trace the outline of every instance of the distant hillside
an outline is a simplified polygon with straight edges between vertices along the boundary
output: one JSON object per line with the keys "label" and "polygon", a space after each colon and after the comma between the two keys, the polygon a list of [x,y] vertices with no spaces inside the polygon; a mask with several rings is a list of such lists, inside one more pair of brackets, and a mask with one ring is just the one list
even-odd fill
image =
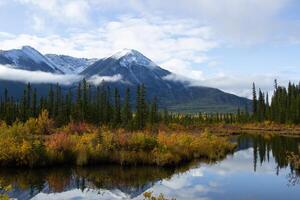
{"label": "distant hillside", "polygon": [[[51,54],[43,55],[31,47],[26,46],[20,49],[5,51],[0,51],[0,64],[7,65],[16,69],[20,69],[30,71],[41,71],[55,74],[68,75],[70,74],[79,76],[86,79],[95,84],[103,84],[122,89],[129,87],[133,94],[138,84],[143,84],[147,87],[148,100],[158,96],[160,107],[166,107],[175,112],[186,112],[190,113],[203,112],[234,112],[239,108],[251,107],[251,100],[224,92],[218,89],[201,86],[191,86],[187,83],[168,79],[167,76],[172,75],[172,73],[162,68],[138,51],[130,49],[125,49],[107,58],[97,59],[76,58],[64,55],[59,55]],[[24,83],[0,80],[0,92],[3,92],[4,88],[8,88],[12,95],[17,97],[21,95],[24,87]],[[38,90],[41,95],[46,95],[49,84],[35,84]],[[62,87],[66,91],[70,88],[74,88],[76,82],[72,85]],[[132,95],[132,101],[136,98]]]}

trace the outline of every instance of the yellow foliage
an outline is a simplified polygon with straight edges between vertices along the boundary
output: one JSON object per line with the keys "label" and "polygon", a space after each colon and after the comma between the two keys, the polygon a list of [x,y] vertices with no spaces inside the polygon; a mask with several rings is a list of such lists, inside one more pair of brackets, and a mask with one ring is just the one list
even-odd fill
{"label": "yellow foliage", "polygon": [[53,131],[53,127],[54,121],[49,118],[48,114],[49,113],[45,110],[41,112],[41,114],[37,117],[39,118],[32,118],[28,119],[24,125],[24,127],[28,133],[32,134],[41,135],[47,135],[52,133]]}
{"label": "yellow foliage", "polygon": [[53,129],[51,120],[49,120],[47,112],[43,112],[37,119],[29,119],[26,123],[17,122],[10,126],[3,124],[0,125],[0,137],[6,139],[0,140],[0,165],[27,166],[32,167],[38,165],[42,165],[62,163],[72,163],[78,165],[84,165],[96,162],[109,162],[118,163],[122,165],[135,165],[139,164],[164,166],[165,165],[175,165],[198,158],[205,158],[213,160],[221,158],[235,147],[224,138],[214,136],[207,132],[197,135],[187,133],[183,131],[159,131],[157,135],[150,132],[144,131],[128,133],[121,129],[113,131],[106,128],[97,128],[84,123],[77,125],[73,123],[61,129]]}

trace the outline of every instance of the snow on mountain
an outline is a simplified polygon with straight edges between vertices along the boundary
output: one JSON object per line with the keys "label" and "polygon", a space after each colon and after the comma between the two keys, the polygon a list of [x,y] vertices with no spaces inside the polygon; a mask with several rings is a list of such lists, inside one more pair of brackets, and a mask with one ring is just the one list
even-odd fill
{"label": "snow on mountain", "polygon": [[44,55],[53,63],[55,64],[57,68],[58,68],[66,74],[78,74],[84,70],[90,65],[97,61],[99,59],[95,59],[77,58],[73,57],[64,55],[48,54]]}
{"label": "snow on mountain", "polygon": [[154,69],[158,66],[156,64],[139,52],[135,50],[131,49],[123,49],[123,50],[118,52],[111,57],[117,60],[119,60],[120,65],[127,68],[132,65],[134,64],[136,65],[140,65],[146,67],[150,69]]}
{"label": "snow on mountain", "polygon": [[[51,54],[43,55],[33,48],[25,45],[23,48],[4,51],[0,51],[0,64],[10,66],[19,69],[31,71],[39,71],[60,74],[75,74],[90,80],[93,76],[97,84],[104,82],[108,82],[111,87],[130,87],[131,90],[135,90],[137,84],[144,84],[147,89],[148,100],[158,96],[161,106],[172,108],[177,111],[178,110],[190,112],[199,111],[209,111],[219,109],[234,111],[239,107],[245,107],[246,103],[249,106],[251,102],[247,99],[225,93],[217,89],[212,88],[191,86],[185,83],[171,79],[165,78],[171,76],[171,72],[161,68],[141,53],[135,50],[129,49],[125,49],[107,58],[97,59],[76,58],[68,56]],[[12,84],[4,80],[0,80],[1,84],[7,84],[6,87],[11,87],[14,92],[20,94],[23,90],[23,86]],[[4,87],[0,87],[0,94],[2,91]],[[112,79],[118,81],[107,81]],[[42,88],[40,91],[43,92]]]}
{"label": "snow on mountain", "polygon": [[81,72],[81,74],[87,77],[91,77],[95,75],[101,76],[114,76],[118,74],[122,76],[122,80],[128,83],[133,84],[137,84],[148,83],[154,85],[163,84],[166,82],[161,78],[171,73],[161,68],[141,53],[135,50],[129,49],[125,49],[118,52],[110,57],[99,60],[93,64],[88,67],[88,68]]}
{"label": "snow on mountain", "polygon": [[4,51],[0,51],[0,64],[4,64],[16,68],[32,71],[41,71],[53,73],[64,74],[78,74],[88,67],[90,65],[97,61],[98,59],[75,58],[70,56],[50,54],[44,55],[39,52],[33,48],[29,46],[24,46],[20,49],[15,49]]}
{"label": "snow on mountain", "polygon": [[33,48],[29,46],[23,46],[22,48],[22,52],[24,53],[33,60],[37,63],[41,63],[44,62],[55,69],[55,65],[54,65],[47,60],[49,59],[46,59],[43,55]]}
{"label": "snow on mountain", "polygon": [[20,49],[16,49],[4,51],[1,51],[0,54],[1,57],[6,59],[7,60],[1,59],[4,61],[0,64],[6,64],[13,65],[17,68],[33,71],[40,71],[63,74],[63,72],[57,68],[55,64],[54,64],[50,61],[43,55],[33,48],[29,46],[24,46]]}

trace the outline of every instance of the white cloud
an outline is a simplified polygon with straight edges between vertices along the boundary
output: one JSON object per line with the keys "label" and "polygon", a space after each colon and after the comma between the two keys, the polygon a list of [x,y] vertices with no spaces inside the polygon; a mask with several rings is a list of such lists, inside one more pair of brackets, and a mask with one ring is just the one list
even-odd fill
{"label": "white cloud", "polygon": [[185,58],[181,59],[183,60],[173,58],[175,59],[171,59],[161,64],[165,69],[169,70],[174,73],[176,73],[176,76],[175,74],[171,74],[165,77],[166,81],[167,80],[175,79],[185,81],[187,78],[197,80],[201,80],[205,77],[203,77],[203,72],[199,69],[195,69],[195,67],[191,66],[191,62],[189,60],[185,60]]}
{"label": "white cloud", "polygon": [[[18,69],[13,66],[5,65],[0,65],[0,80],[13,81],[28,83],[28,82],[33,83],[51,83],[55,84],[58,83],[62,85],[70,85],[83,79],[83,77],[79,75],[67,75],[55,74],[46,72],[38,71],[30,71],[26,70]],[[115,75],[111,76],[101,76],[95,75],[89,78],[87,81],[95,85],[98,85],[104,82],[115,82],[122,81],[122,77],[119,73]]]}
{"label": "white cloud", "polygon": [[[32,46],[44,53],[51,53],[66,54],[81,57],[96,58],[109,56],[120,49],[127,48],[137,49],[158,64],[181,76],[167,77],[171,79],[187,81],[182,76],[192,79],[194,84],[215,87],[240,95],[247,96],[251,93],[251,85],[254,80],[258,86],[269,91],[272,87],[274,78],[278,78],[278,74],[264,75],[254,75],[250,76],[243,74],[236,76],[225,74],[212,74],[208,75],[203,72],[210,71],[199,67],[203,64],[214,70],[221,61],[213,59],[208,54],[211,50],[220,47],[244,44],[254,44],[278,40],[299,42],[299,25],[289,18],[286,22],[280,16],[294,0],[221,0],[175,0],[145,0],[141,1],[131,0],[126,1],[122,0],[50,0],[46,1],[36,0],[14,0],[25,5],[33,23],[33,29],[37,31],[54,26],[53,30],[40,35],[34,35],[24,34],[14,35],[0,31],[0,49],[7,49],[16,48],[26,45]],[[90,23],[89,28],[80,29],[80,25]],[[283,77],[283,81],[285,84],[289,77]],[[107,19],[111,21],[102,21]]]}
{"label": "white cloud", "polygon": [[77,0],[75,1],[71,1],[65,5],[61,11],[63,12],[66,17],[75,21],[79,22],[84,23],[88,22],[88,15],[90,7],[88,3],[85,1],[81,0]]}
{"label": "white cloud", "polygon": [[248,75],[230,75],[222,73],[218,74],[213,74],[215,75],[209,77],[203,75],[201,79],[193,79],[186,76],[181,75],[177,74],[171,74],[164,77],[165,80],[176,81],[184,83],[190,86],[205,86],[210,87],[217,88],[230,93],[249,98],[252,98],[252,87],[253,81],[256,85],[256,90],[260,89],[264,92],[268,92],[270,97],[274,90],[274,80],[277,79],[279,85],[287,86],[289,81],[297,83],[298,76],[292,77],[288,72],[287,76],[280,72],[274,72],[271,74],[266,74],[262,75],[258,74]]}
{"label": "white cloud", "polygon": [[47,15],[52,17],[51,21],[56,21],[60,23],[69,24],[83,24],[88,23],[90,10],[91,8],[89,2],[84,0],[49,0],[45,1],[37,0],[14,0],[28,6],[29,5],[28,9],[30,9],[35,12],[35,17],[38,13],[40,17],[40,18],[45,16],[46,13]]}
{"label": "white cloud", "polygon": [[89,82],[95,85],[98,85],[104,82],[117,82],[122,81],[122,76],[119,74],[111,76],[101,76],[95,75],[89,78],[88,81]]}
{"label": "white cloud", "polygon": [[173,73],[172,73],[168,75],[163,77],[164,80],[166,80],[185,83],[188,85],[191,84],[192,79],[190,79],[184,76]]}
{"label": "white cloud", "polygon": [[[163,0],[145,0],[143,1],[129,1],[126,7],[130,6],[131,8],[140,13],[146,13],[149,15],[158,15],[171,16],[177,18],[193,18],[204,24],[209,24],[217,34],[217,38],[227,40],[231,43],[235,43],[251,44],[272,39],[278,39],[277,33],[282,33],[283,27],[287,22],[279,20],[278,16],[294,1],[292,0],[230,0],[188,0],[190,1],[182,0]],[[102,5],[103,1],[99,1]]]}
{"label": "white cloud", "polygon": [[33,16],[33,24],[32,26],[35,31],[40,31],[44,30],[45,26],[45,21],[41,18],[37,16]]}
{"label": "white cloud", "polygon": [[30,71],[13,68],[13,66],[1,65],[0,66],[0,80],[14,81],[28,83],[28,82],[33,83],[51,83],[55,84],[58,83],[62,85],[69,85],[73,83],[82,79],[82,77],[77,75],[62,75],[50,73],[39,71]]}
{"label": "white cloud", "polygon": [[220,75],[216,75],[213,77],[207,77],[200,81],[194,81],[190,84],[193,85],[199,85],[211,87],[218,88],[227,92],[228,92],[241,96],[252,98],[252,83],[255,82],[257,86],[257,89],[260,88],[264,91],[269,92],[269,94],[273,92],[274,79],[278,78],[278,76],[274,74],[272,75],[234,75],[236,76],[225,74],[218,74]]}
{"label": "white cloud", "polygon": [[197,21],[191,20],[184,20],[142,19],[131,17],[121,17],[120,19],[108,22],[97,29],[88,30],[71,34],[65,37],[57,35],[50,35],[43,37],[33,35],[23,34],[12,37],[3,38],[0,44],[0,49],[6,49],[19,48],[24,45],[28,45],[32,46],[43,53],[51,53],[72,55],[78,57],[99,58],[109,56],[118,51],[124,48],[136,49],[144,54],[158,64],[173,72],[186,75],[190,74],[190,78],[200,79],[202,75],[202,71],[192,66],[194,64],[199,64],[210,61],[206,54],[210,50],[218,47],[218,43],[209,37],[213,34],[208,26],[200,26]]}

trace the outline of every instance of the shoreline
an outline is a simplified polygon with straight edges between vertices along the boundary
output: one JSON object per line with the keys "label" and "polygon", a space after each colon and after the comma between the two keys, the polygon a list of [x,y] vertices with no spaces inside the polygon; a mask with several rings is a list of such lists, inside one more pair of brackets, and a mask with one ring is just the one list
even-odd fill
{"label": "shoreline", "polygon": [[190,132],[194,134],[208,132],[212,134],[212,135],[221,136],[227,136],[243,134],[275,134],[285,136],[300,136],[300,127],[299,125],[295,125],[273,124],[266,124],[262,123],[260,124],[255,123],[251,124],[212,124],[200,125],[196,127],[182,128],[186,131]]}

